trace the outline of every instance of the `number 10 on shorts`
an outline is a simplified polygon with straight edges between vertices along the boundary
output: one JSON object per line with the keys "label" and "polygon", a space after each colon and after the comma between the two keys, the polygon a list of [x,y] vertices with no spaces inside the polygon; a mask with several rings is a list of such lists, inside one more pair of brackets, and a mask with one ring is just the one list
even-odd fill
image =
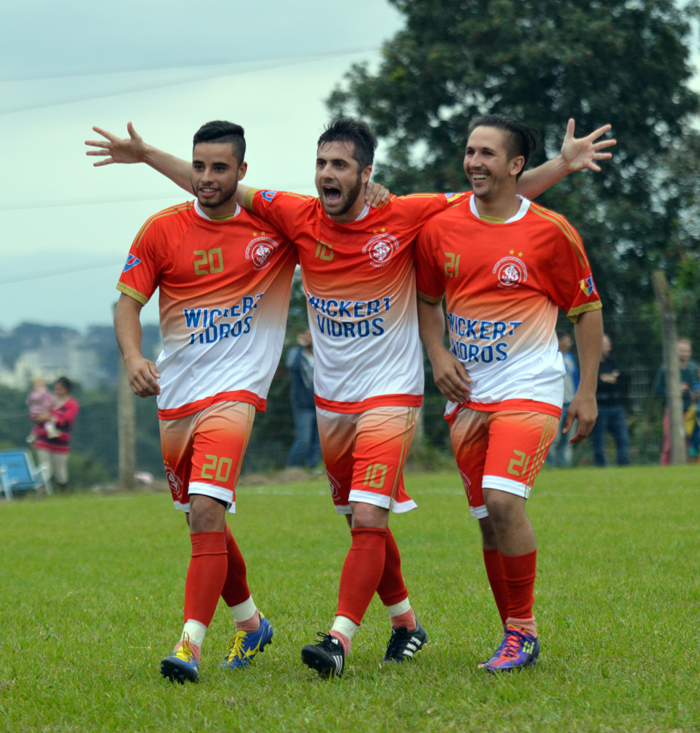
{"label": "number 10 on shorts", "polygon": [[364,485],[369,485],[370,488],[381,489],[384,485],[386,475],[388,471],[388,466],[383,464],[369,464],[365,475]]}
{"label": "number 10 on shorts", "polygon": [[[214,480],[223,483],[228,481],[232,465],[232,459],[224,457],[219,458],[217,455],[205,455],[206,462],[203,464],[200,477],[205,479]],[[210,471],[215,472],[215,475],[211,475]]]}

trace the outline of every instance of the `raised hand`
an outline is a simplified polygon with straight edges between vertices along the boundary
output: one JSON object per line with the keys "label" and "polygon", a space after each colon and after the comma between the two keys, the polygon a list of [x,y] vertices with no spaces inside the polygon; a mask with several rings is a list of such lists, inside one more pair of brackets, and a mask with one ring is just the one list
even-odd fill
{"label": "raised hand", "polygon": [[128,121],[127,128],[130,138],[119,138],[111,133],[99,127],[92,127],[93,131],[101,135],[105,140],[84,141],[86,145],[97,149],[86,151],[87,156],[98,156],[102,159],[92,164],[96,167],[117,163],[129,164],[143,162],[148,148],[139,134],[135,130],[132,123]]}
{"label": "raised hand", "polygon": [[611,129],[611,125],[607,124],[597,129],[584,138],[574,138],[575,124],[574,119],[568,119],[566,133],[562,145],[560,153],[570,172],[580,171],[587,168],[599,173],[602,168],[594,161],[606,160],[612,158],[612,153],[600,151],[617,144],[615,139],[607,139],[599,140],[599,138]]}

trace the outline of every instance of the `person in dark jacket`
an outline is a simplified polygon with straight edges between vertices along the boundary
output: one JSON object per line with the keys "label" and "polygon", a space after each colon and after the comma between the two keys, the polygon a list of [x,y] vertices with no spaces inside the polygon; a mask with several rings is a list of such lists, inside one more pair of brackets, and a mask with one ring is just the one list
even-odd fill
{"label": "person in dark jacket", "polygon": [[611,342],[608,336],[604,334],[596,397],[598,408],[598,417],[592,432],[595,465],[600,466],[606,466],[605,447],[608,432],[612,435],[617,449],[617,465],[629,465],[629,435],[622,401],[626,384],[626,378],[611,355]]}
{"label": "person in dark jacket", "polygon": [[313,468],[318,464],[321,453],[317,423],[313,384],[314,357],[311,333],[308,328],[297,336],[297,345],[288,352],[286,364],[290,374],[290,396],[295,429],[295,438],[290,450],[288,461],[289,466]]}

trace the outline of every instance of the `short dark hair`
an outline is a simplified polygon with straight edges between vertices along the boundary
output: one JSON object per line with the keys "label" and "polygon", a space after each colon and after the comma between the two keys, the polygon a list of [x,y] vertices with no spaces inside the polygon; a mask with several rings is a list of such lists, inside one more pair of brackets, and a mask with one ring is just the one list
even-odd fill
{"label": "short dark hair", "polygon": [[377,139],[367,124],[363,121],[347,117],[342,117],[336,119],[327,126],[318,141],[318,147],[324,144],[335,142],[345,143],[350,142],[354,143],[353,158],[357,161],[360,171],[372,165],[377,144]]}
{"label": "short dark hair", "polygon": [[523,167],[518,175],[518,179],[526,167],[530,156],[536,150],[539,133],[533,128],[525,124],[499,114],[487,114],[479,117],[472,121],[468,131],[468,138],[476,128],[482,126],[496,128],[505,132],[507,150],[510,160],[521,155],[524,159]]}
{"label": "short dark hair", "polygon": [[226,121],[211,121],[200,127],[194,136],[193,141],[193,147],[200,143],[207,142],[224,143],[228,143],[232,144],[235,157],[239,160],[239,164],[243,162],[245,157],[246,145],[244,135],[244,129],[239,125]]}
{"label": "short dark hair", "polygon": [[64,376],[60,376],[55,382],[55,384],[61,384],[68,393],[71,393],[73,389],[73,384],[71,380]]}

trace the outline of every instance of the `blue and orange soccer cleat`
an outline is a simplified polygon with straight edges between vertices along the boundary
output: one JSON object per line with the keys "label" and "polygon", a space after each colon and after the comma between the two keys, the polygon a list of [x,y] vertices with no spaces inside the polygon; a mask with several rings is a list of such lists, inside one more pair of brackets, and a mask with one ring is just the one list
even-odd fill
{"label": "blue and orange soccer cleat", "polygon": [[260,628],[255,632],[238,631],[229,643],[229,647],[224,660],[219,666],[231,669],[246,668],[258,652],[263,652],[266,645],[272,642],[273,629],[269,621],[260,612]]}
{"label": "blue and orange soccer cleat", "polygon": [[183,685],[185,681],[196,682],[199,680],[199,664],[190,645],[189,637],[186,633],[183,639],[178,643],[173,654],[161,661],[161,675],[166,678],[172,681],[176,681]]}
{"label": "blue and orange soccer cleat", "polygon": [[539,638],[525,633],[523,629],[508,624],[505,629],[505,637],[499,648],[483,667],[489,672],[508,671],[535,665],[540,649]]}

